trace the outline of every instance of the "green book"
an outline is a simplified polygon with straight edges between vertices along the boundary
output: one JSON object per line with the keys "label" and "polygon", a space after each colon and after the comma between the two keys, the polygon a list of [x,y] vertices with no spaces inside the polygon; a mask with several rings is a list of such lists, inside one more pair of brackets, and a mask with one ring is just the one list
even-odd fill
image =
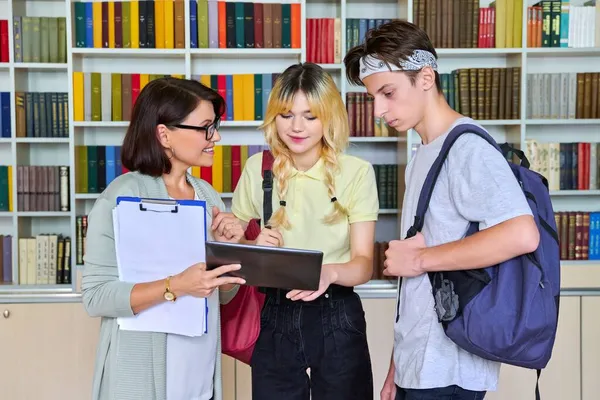
{"label": "green book", "polygon": [[282,14],[281,19],[281,48],[291,48],[291,4],[287,3],[281,3],[281,10]]}

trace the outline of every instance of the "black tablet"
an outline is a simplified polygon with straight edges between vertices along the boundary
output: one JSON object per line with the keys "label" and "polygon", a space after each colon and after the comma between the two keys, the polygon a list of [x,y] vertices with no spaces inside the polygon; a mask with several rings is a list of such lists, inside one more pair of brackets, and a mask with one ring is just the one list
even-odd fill
{"label": "black tablet", "polygon": [[246,285],[285,289],[318,290],[323,259],[323,252],[319,251],[231,243],[206,241],[206,260],[207,270],[211,270],[223,265],[234,264],[240,264],[242,268],[229,274],[240,277],[246,280]]}

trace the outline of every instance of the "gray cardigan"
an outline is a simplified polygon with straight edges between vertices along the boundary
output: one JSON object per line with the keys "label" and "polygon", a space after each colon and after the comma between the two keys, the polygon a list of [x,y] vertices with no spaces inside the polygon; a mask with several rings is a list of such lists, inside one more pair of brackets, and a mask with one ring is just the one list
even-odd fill
{"label": "gray cardigan", "polygon": [[[92,400],[166,400],[166,334],[149,332],[123,331],[118,329],[116,317],[133,316],[130,301],[130,294],[134,284],[119,281],[113,233],[112,212],[118,196],[131,196],[149,198],[169,198],[163,178],[155,178],[135,172],[130,172],[116,178],[98,198],[88,216],[88,223],[82,279],[82,300],[87,313],[92,317],[101,317],[101,325],[93,381]],[[211,210],[213,205],[224,211],[225,207],[217,192],[206,182],[188,174],[187,178],[194,188],[199,198],[207,201],[207,227],[210,227],[212,214]],[[214,381],[214,400],[222,400],[220,319],[219,318],[218,337],[218,348]],[[228,292],[221,291],[219,295],[221,303],[228,303],[235,295],[237,288]],[[208,228],[209,239],[213,236]]]}

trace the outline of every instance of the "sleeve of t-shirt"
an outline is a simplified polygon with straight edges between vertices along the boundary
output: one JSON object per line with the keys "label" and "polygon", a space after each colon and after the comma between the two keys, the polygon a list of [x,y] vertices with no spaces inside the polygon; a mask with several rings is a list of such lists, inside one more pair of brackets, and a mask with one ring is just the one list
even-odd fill
{"label": "sleeve of t-shirt", "polygon": [[355,179],[350,203],[348,207],[349,223],[372,221],[378,221],[379,203],[374,170],[371,164],[365,163],[360,169]]}
{"label": "sleeve of t-shirt", "polygon": [[482,230],[516,217],[524,215],[533,215],[522,190],[507,161],[499,151],[482,138],[473,134],[465,134],[458,139],[452,147],[447,158],[447,164],[451,199],[459,213],[467,220],[479,223],[479,229]]}
{"label": "sleeve of t-shirt", "polygon": [[[256,209],[253,201],[254,181],[251,174],[254,173],[253,168],[255,163],[247,162],[236,187],[233,194],[231,211],[239,219],[247,222],[254,218],[260,218],[260,214]],[[257,161],[255,159],[251,161]]]}

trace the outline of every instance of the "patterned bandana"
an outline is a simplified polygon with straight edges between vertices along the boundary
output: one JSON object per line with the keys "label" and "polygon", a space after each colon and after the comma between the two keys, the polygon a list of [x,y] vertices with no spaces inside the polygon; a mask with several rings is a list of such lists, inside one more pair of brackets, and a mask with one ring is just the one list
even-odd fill
{"label": "patterned bandana", "polygon": [[402,68],[398,68],[396,65],[390,64],[389,65],[383,61],[378,59],[374,56],[368,55],[360,59],[360,69],[359,78],[362,80],[369,75],[380,72],[397,71],[418,71],[427,66],[431,67],[435,71],[437,71],[438,67],[436,60],[433,54],[428,51],[417,49],[413,53],[406,61],[399,61]]}

